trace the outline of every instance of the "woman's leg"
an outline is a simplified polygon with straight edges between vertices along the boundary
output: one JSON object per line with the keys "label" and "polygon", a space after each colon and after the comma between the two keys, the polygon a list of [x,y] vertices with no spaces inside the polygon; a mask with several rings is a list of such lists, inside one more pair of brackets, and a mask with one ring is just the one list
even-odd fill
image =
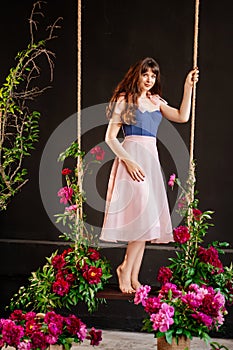
{"label": "woman's leg", "polygon": [[141,243],[141,247],[137,254],[136,259],[133,265],[131,276],[131,284],[135,291],[136,290],[141,286],[141,284],[138,279],[141,266],[144,253],[145,247],[145,243],[147,242],[139,242]]}
{"label": "woman's leg", "polygon": [[[117,268],[117,273],[119,281],[119,286],[120,290],[124,293],[130,293],[135,292],[135,287],[138,287],[139,283],[138,280],[138,276],[140,268],[144,250],[145,246],[145,242],[141,241],[131,241],[133,242],[129,242],[127,248],[124,260],[121,265]],[[134,288],[132,285],[132,276],[135,286]],[[133,277],[132,275],[133,272]]]}

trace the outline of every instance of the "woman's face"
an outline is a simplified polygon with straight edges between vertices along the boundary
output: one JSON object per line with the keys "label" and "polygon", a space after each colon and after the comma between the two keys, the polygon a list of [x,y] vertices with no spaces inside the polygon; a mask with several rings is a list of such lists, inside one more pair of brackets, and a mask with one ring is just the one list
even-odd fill
{"label": "woman's face", "polygon": [[149,68],[146,72],[141,75],[140,74],[139,81],[139,87],[142,92],[145,91],[147,92],[148,91],[154,86],[156,80],[156,76],[153,72],[151,68]]}

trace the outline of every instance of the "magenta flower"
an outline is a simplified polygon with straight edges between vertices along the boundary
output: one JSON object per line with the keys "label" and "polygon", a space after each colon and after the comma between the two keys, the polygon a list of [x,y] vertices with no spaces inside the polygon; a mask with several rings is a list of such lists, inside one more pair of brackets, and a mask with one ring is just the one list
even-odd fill
{"label": "magenta flower", "polygon": [[159,293],[159,298],[161,298],[162,299],[167,297],[170,290],[172,293],[172,297],[175,298],[179,298],[182,294],[182,293],[175,284],[169,283],[165,283],[162,287]]}
{"label": "magenta flower", "polygon": [[61,203],[67,204],[71,199],[73,194],[73,189],[70,187],[64,186],[66,187],[61,188],[58,192],[58,197],[61,197],[60,202]]}
{"label": "magenta flower", "polygon": [[161,308],[158,313],[150,315],[150,319],[152,323],[152,326],[155,331],[159,329],[160,332],[167,332],[167,331],[174,322],[173,318],[172,317],[174,314],[174,307],[167,305],[169,304],[163,303],[161,306]]}
{"label": "magenta flower", "polygon": [[199,298],[197,294],[194,292],[188,292],[188,293],[181,297],[182,302],[186,304],[192,309],[194,310],[200,306],[202,302],[202,298]]}
{"label": "magenta flower", "polygon": [[101,161],[103,160],[105,155],[105,151],[99,146],[96,146],[90,150],[90,153],[95,155],[96,160]]}
{"label": "magenta flower", "polygon": [[156,297],[150,297],[146,299],[144,299],[144,308],[146,312],[150,314],[155,313],[157,313],[159,310],[161,306],[161,302],[160,298]]}
{"label": "magenta flower", "polygon": [[166,283],[170,281],[172,277],[172,271],[167,267],[163,266],[161,267],[160,267],[158,272],[157,279],[161,284],[162,284]]}
{"label": "magenta flower", "polygon": [[186,243],[190,238],[190,234],[187,226],[180,226],[176,228],[174,228],[173,233],[174,238],[175,242],[182,244]]}
{"label": "magenta flower", "polygon": [[151,289],[151,287],[147,285],[143,286],[143,284],[141,287],[137,289],[135,294],[134,301],[134,302],[137,306],[141,302],[144,307],[145,298],[146,300]]}
{"label": "magenta flower", "polygon": [[18,325],[15,324],[14,321],[10,320],[4,320],[2,324],[3,324],[2,329],[2,340],[10,346],[16,347],[19,345],[20,341],[20,340],[24,335],[24,330],[22,326]]}
{"label": "magenta flower", "polygon": [[168,180],[168,185],[171,187],[173,187],[175,182],[176,176],[177,175],[173,174],[170,176],[169,182]]}
{"label": "magenta flower", "polygon": [[198,314],[191,314],[192,317],[196,319],[198,323],[203,323],[206,327],[211,328],[212,322],[213,324],[213,319],[209,316],[201,312],[196,313]]}

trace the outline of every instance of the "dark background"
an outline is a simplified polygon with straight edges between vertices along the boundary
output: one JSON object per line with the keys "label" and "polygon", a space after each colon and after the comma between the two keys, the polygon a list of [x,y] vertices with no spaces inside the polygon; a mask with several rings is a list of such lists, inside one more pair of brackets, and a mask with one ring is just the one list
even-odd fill
{"label": "dark background", "polygon": [[[131,64],[144,57],[149,56],[153,57],[159,62],[162,74],[163,97],[173,106],[178,107],[181,100],[184,80],[192,65],[194,1],[180,0],[148,1],[144,4],[140,1],[84,0],[82,8],[82,108],[108,102],[114,88]],[[0,253],[1,315],[5,315],[4,306],[8,303],[11,296],[26,279],[30,272],[43,264],[47,256],[58,247],[62,247],[63,243],[58,237],[60,233],[48,218],[40,197],[39,186],[39,168],[42,152],[50,136],[57,126],[76,111],[77,41],[76,36],[77,16],[76,1],[49,1],[42,7],[45,17],[40,20],[41,26],[37,33],[41,35],[45,27],[59,16],[63,17],[57,39],[50,43],[50,47],[56,54],[53,87],[36,100],[34,106],[42,115],[40,122],[40,140],[30,158],[25,161],[25,165],[29,170],[29,181],[19,194],[14,198],[6,211],[0,213],[1,234],[0,239]],[[232,40],[233,28],[230,8],[231,0],[216,1],[201,2],[200,13],[200,35],[198,64],[200,71],[200,80],[198,84],[197,99],[195,145],[195,157],[197,161],[197,184],[201,210],[211,209],[215,211],[213,219],[214,225],[206,239],[206,243],[216,240],[227,241],[233,244],[232,227],[232,128],[232,59],[233,53]],[[0,69],[0,80],[2,84],[10,68],[15,65],[15,54],[24,48],[30,41],[28,20],[33,2],[29,0],[21,2],[14,0],[4,3],[4,11],[0,11],[1,48]],[[146,250],[142,273],[142,279],[149,281],[153,278],[158,267],[162,264],[161,257],[165,260],[171,255],[169,248],[162,251],[158,247]],[[83,147],[90,148],[104,139],[105,127],[105,116],[98,115],[100,127],[93,135],[88,134],[83,136]],[[97,179],[97,186],[103,198],[105,195],[110,164],[105,164]],[[123,254],[123,249],[114,247],[106,249],[105,253],[113,261],[113,265],[118,264]],[[165,150],[159,144],[162,165],[167,179],[174,170],[167,159]],[[179,125],[174,124],[188,147],[189,143],[190,123]],[[88,220],[96,222],[101,225],[103,214],[89,209]],[[46,85],[50,84],[48,77],[48,67],[42,67],[42,75]],[[139,329],[134,321],[132,316],[127,324],[127,329]],[[228,263],[232,260],[232,250],[229,249],[224,260]],[[228,316],[227,326],[232,329],[232,316]],[[102,319],[110,312],[104,308]],[[121,328],[117,322],[115,327]]]}

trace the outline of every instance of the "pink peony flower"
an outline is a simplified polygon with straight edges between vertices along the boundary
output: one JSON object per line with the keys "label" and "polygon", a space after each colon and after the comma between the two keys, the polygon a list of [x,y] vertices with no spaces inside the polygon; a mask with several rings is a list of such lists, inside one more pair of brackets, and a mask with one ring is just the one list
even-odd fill
{"label": "pink peony flower", "polygon": [[100,268],[96,268],[95,266],[91,266],[88,270],[83,272],[83,276],[89,283],[90,284],[97,284],[101,282],[102,273],[102,269]]}
{"label": "pink peony flower", "polygon": [[177,298],[181,296],[182,294],[182,293],[175,284],[169,283],[165,283],[162,287],[159,293],[159,298],[163,299],[168,297],[169,290],[170,291],[172,292],[172,296],[173,298]]}
{"label": "pink peony flower", "polygon": [[82,341],[86,338],[87,333],[87,329],[85,324],[84,323],[80,321],[80,327],[78,331],[77,330],[77,335],[81,342]]}
{"label": "pink peony flower", "polygon": [[161,308],[158,313],[150,315],[150,319],[152,323],[152,327],[155,331],[159,329],[160,332],[166,332],[174,322],[172,316],[174,316],[174,307],[167,305],[169,304],[163,303],[161,306]]}
{"label": "pink peony flower", "polygon": [[171,272],[170,268],[162,266],[163,267],[160,267],[158,272],[157,279],[157,280],[162,284],[166,283],[170,281],[172,277],[172,270]]}
{"label": "pink peony flower", "polygon": [[31,348],[31,343],[30,342],[22,341],[24,342],[20,342],[17,349],[20,350],[30,350]]}
{"label": "pink peony flower", "polygon": [[175,182],[176,176],[177,175],[173,174],[170,176],[169,182],[168,180],[168,185],[171,187],[173,187]]}
{"label": "pink peony flower", "polygon": [[88,334],[87,339],[90,339],[90,344],[94,346],[98,346],[99,344],[102,340],[102,331],[100,330],[96,330],[93,326],[89,332],[89,336]]}
{"label": "pink peony flower", "polygon": [[144,303],[147,298],[149,293],[151,289],[151,287],[147,285],[141,286],[141,287],[137,289],[135,294],[134,301],[134,302],[137,306],[140,303],[142,303],[143,307],[145,305]]}
{"label": "pink peony flower", "polygon": [[71,199],[73,194],[73,189],[70,187],[64,186],[66,187],[61,188],[58,192],[58,197],[61,197],[60,202],[61,203],[67,204]]}
{"label": "pink peony flower", "polygon": [[78,207],[75,203],[74,205],[69,206],[64,209],[68,212],[74,212],[72,211],[76,212]]}
{"label": "pink peony flower", "polygon": [[211,328],[212,322],[213,324],[213,319],[209,316],[201,312],[196,313],[198,314],[191,314],[192,317],[196,319],[198,323],[202,323],[209,328]]}
{"label": "pink peony flower", "polygon": [[175,242],[182,244],[186,243],[190,238],[190,234],[187,226],[180,226],[176,228],[174,228],[173,233],[174,238]]}

